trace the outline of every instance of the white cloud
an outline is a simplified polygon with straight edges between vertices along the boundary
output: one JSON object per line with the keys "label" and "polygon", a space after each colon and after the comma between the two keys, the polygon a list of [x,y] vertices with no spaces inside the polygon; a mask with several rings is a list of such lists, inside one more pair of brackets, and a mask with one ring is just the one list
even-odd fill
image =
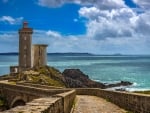
{"label": "white cloud", "polygon": [[64,1],[62,0],[38,0],[38,4],[42,6],[51,7],[57,7],[62,5],[63,3],[64,5]]}
{"label": "white cloud", "polygon": [[78,43],[79,42],[80,42],[79,38],[82,36],[74,36],[70,35],[66,36],[59,33],[55,31],[50,30],[46,31],[40,30],[35,30],[34,34],[33,35],[33,43],[35,44],[39,43],[46,44],[50,45],[48,47],[48,51],[51,52],[76,52],[78,51],[78,47],[80,47]]}
{"label": "white cloud", "polygon": [[50,37],[56,38],[60,38],[61,36],[61,34],[57,32],[50,30],[45,33]]}
{"label": "white cloud", "polygon": [[97,17],[97,16],[100,12],[100,10],[98,8],[94,7],[89,7],[91,8],[86,7],[82,7],[79,11],[80,16],[81,16],[91,19],[89,18],[93,18]]}
{"label": "white cloud", "polygon": [[15,32],[13,31],[5,32],[7,31],[0,31],[0,41],[1,39],[0,44],[0,52],[10,52],[10,50],[13,52],[17,52],[18,50],[18,37],[17,39],[18,36],[16,30]]}
{"label": "white cloud", "polygon": [[149,21],[150,16],[150,12],[146,12],[146,13],[141,14],[131,19],[134,26],[133,26],[136,33],[137,34],[142,35],[143,37],[147,37],[145,36],[149,37],[150,33],[150,19]]}
{"label": "white cloud", "polygon": [[101,9],[108,9],[117,8],[126,7],[125,2],[124,4],[124,0],[38,0],[38,4],[42,6],[49,7],[58,7],[66,3],[73,3],[81,5],[86,5],[84,6],[89,5],[87,6],[92,5],[93,5],[100,8]]}
{"label": "white cloud", "polygon": [[150,7],[150,1],[148,0],[133,0],[136,4],[145,9],[149,9]]}
{"label": "white cloud", "polygon": [[77,36],[70,35],[66,36],[59,33],[59,38],[55,38],[57,37],[54,35],[47,35],[47,32],[49,31],[53,32],[50,34],[57,33],[56,31],[49,30],[47,31],[39,30],[35,30],[35,32],[33,35],[33,43],[39,43],[48,44],[48,52],[88,52],[98,54],[111,54],[115,53],[132,54],[150,54],[149,50],[150,44],[150,40],[148,37],[138,36],[138,33],[136,36],[132,37],[119,37],[111,38],[113,37],[108,37],[102,40],[96,39],[95,41],[95,38],[88,38],[87,34],[83,35],[75,35]]}
{"label": "white cloud", "polygon": [[16,24],[20,24],[22,22],[23,18],[23,17],[14,18],[10,16],[3,16],[1,17],[0,18],[0,22],[5,22],[11,24],[11,25]]}
{"label": "white cloud", "polygon": [[121,52],[127,54],[135,54],[135,53],[139,54],[150,53],[147,49],[150,49],[150,36],[149,38],[150,32],[150,19],[149,21],[150,16],[150,12],[148,11],[142,13],[138,13],[134,10],[128,7],[118,8],[119,9],[103,10],[96,7],[92,6],[93,7],[82,7],[79,11],[80,16],[83,17],[87,18],[89,20],[86,24],[87,30],[86,36],[91,40],[97,40],[98,43],[96,48],[103,53],[111,53],[111,52],[115,53],[119,53]]}
{"label": "white cloud", "polygon": [[[79,35],[75,36],[71,35],[66,36],[61,34],[59,34],[59,38],[55,38],[57,37],[54,35],[47,35],[48,31],[51,31],[52,33],[49,34],[58,33],[55,31],[49,30],[47,31],[43,30],[34,30],[33,37],[33,44],[48,44],[48,52],[88,52],[98,54],[111,54],[115,53],[132,54],[150,54],[149,50],[150,46],[150,38],[148,37],[144,37],[143,39],[143,36],[138,37],[138,33],[136,37],[122,37],[124,38],[119,37],[111,38],[113,37],[107,38],[106,38],[103,40],[96,40],[93,38],[87,38],[87,35]],[[9,32],[4,32],[0,31],[0,40],[1,38],[0,47],[0,51],[3,52],[9,52],[9,50],[14,51],[18,51],[18,35],[17,31]]]}
{"label": "white cloud", "polygon": [[93,38],[97,40],[104,40],[106,38],[127,37],[131,37],[133,32],[132,26],[130,22],[130,18],[134,17],[137,15],[131,9],[127,8],[115,9],[110,10],[112,11],[104,10],[99,10],[92,7],[94,10],[90,10],[92,9],[87,7],[85,8],[86,7],[82,8],[79,11],[80,16],[84,17],[88,19],[90,19],[89,20],[86,25],[87,27],[87,35],[89,38]]}
{"label": "white cloud", "polygon": [[[38,4],[42,6],[49,7],[58,7],[66,3],[75,3],[81,5],[79,12],[80,17],[81,18],[76,17],[73,21],[75,22],[79,21],[82,17],[87,19],[86,23],[86,34],[80,35],[63,35],[58,31],[46,30],[48,31],[40,30],[34,30],[33,39],[33,43],[43,43],[49,45],[48,52],[87,52],[99,54],[111,54],[115,53],[132,54],[150,54],[150,31],[150,14],[149,10],[145,10],[144,12],[140,13],[131,8],[126,6],[123,0],[38,0]],[[16,37],[16,34],[4,33],[6,34],[0,35],[0,38],[3,38],[1,43],[6,44],[6,42],[9,42],[7,46],[12,45],[19,42],[15,42],[8,37]],[[20,22],[23,18],[13,18],[9,16],[4,16],[0,18],[0,22],[6,22],[10,24],[15,24]],[[148,0],[133,0],[143,8],[148,8],[144,4],[148,2]],[[2,49],[0,45],[0,52]]]}

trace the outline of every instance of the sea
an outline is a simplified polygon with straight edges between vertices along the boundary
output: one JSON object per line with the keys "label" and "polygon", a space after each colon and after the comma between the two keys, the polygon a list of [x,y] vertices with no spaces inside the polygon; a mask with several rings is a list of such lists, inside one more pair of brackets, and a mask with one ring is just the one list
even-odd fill
{"label": "sea", "polygon": [[[125,89],[129,91],[137,91],[150,90],[150,55],[91,55],[87,54],[83,55],[73,55],[56,54],[52,55],[48,55],[47,57],[48,65],[54,67],[58,69],[62,72],[66,69],[79,69],[84,73],[89,76],[92,80],[100,82],[107,84],[112,83],[116,83],[122,81],[128,81],[134,83],[132,84],[134,85],[122,87]],[[0,75],[8,74],[9,72],[9,67],[12,66],[18,65],[18,55],[0,55]]]}

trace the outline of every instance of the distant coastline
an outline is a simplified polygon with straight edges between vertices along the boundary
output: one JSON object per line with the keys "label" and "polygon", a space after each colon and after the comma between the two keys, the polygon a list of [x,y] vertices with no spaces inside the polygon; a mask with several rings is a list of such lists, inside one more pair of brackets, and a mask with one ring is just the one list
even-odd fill
{"label": "distant coastline", "polygon": [[6,53],[0,53],[0,55],[18,55],[20,53],[16,52],[10,52]]}
{"label": "distant coastline", "polygon": [[[100,54],[86,53],[72,52],[68,52],[60,53],[62,52],[58,52],[54,53],[47,53],[47,55],[56,56],[150,56],[150,54],[134,54],[136,55],[132,54],[122,54],[118,53],[114,54]],[[0,55],[19,55],[19,53],[17,52],[9,52],[5,53],[0,53]]]}
{"label": "distant coastline", "polygon": [[[47,55],[62,55],[66,56],[70,55],[77,56],[88,56],[86,55],[90,56],[94,56],[94,54],[88,53],[78,53],[69,52],[65,53],[47,53]],[[17,52],[10,52],[6,53],[0,53],[0,55],[19,55],[19,53]]]}

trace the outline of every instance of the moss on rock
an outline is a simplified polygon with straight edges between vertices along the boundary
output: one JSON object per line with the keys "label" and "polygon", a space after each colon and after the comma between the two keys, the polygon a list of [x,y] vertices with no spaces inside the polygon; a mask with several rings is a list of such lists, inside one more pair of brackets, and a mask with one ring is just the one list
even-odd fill
{"label": "moss on rock", "polygon": [[17,75],[19,80],[19,81],[23,81],[37,84],[47,85],[59,87],[64,87],[66,86],[64,81],[64,77],[62,76],[61,72],[53,67],[45,66],[46,67],[41,67],[32,69],[27,71],[25,71]]}

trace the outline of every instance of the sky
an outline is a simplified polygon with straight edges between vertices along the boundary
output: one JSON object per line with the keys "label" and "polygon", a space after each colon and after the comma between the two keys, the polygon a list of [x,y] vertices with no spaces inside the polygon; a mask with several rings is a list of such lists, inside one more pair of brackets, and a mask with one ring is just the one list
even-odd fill
{"label": "sky", "polygon": [[51,53],[60,52],[62,53],[67,52],[75,52],[101,54],[115,54],[119,53],[124,54],[150,54],[150,0],[0,0],[0,53],[9,52],[18,52],[18,31],[22,26],[23,21],[27,21],[29,23],[29,27],[33,28],[34,31],[32,40],[33,44],[48,44],[47,52]]}

